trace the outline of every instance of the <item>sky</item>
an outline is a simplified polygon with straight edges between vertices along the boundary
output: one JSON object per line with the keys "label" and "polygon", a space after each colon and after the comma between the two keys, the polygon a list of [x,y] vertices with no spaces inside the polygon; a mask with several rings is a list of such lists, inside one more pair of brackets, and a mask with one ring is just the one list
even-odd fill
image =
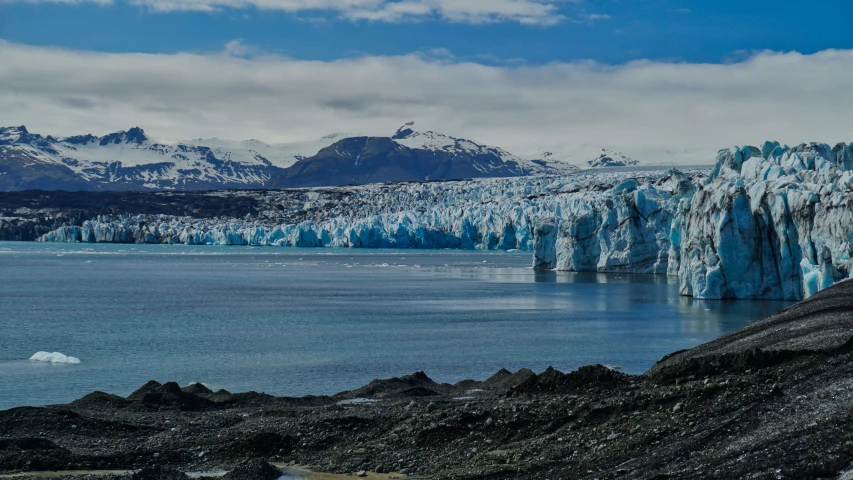
{"label": "sky", "polygon": [[610,148],[649,162],[711,163],[718,148],[774,139],[790,143],[852,141],[853,2],[847,0],[781,1],[683,0],[0,0],[0,125],[26,125],[31,131],[58,136],[87,133],[99,135],[139,125],[152,137],[166,141],[212,137],[240,140],[253,138],[272,143],[314,139],[335,131],[388,136],[406,121],[415,121],[417,126],[502,147],[524,156],[546,149],[580,162],[601,148]]}

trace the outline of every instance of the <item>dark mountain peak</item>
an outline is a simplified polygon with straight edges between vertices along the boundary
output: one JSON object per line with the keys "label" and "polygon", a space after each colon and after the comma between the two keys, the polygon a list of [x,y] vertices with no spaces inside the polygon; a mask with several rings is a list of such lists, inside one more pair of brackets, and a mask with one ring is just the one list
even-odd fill
{"label": "dark mountain peak", "polygon": [[91,134],[86,134],[84,135],[78,135],[69,137],[62,139],[62,141],[69,144],[78,145],[83,145],[98,140],[98,138]]}
{"label": "dark mountain peak", "polygon": [[0,135],[5,137],[9,136],[13,136],[17,137],[21,135],[28,135],[29,133],[25,126],[21,125],[22,126],[16,126],[0,127]]}
{"label": "dark mountain peak", "polygon": [[145,135],[144,130],[138,127],[134,127],[128,130],[112,133],[100,138],[100,145],[104,146],[110,144],[119,144],[124,143],[140,145],[148,140],[147,136]]}
{"label": "dark mountain peak", "polygon": [[141,144],[148,140],[147,136],[145,134],[144,130],[137,126],[127,131],[126,138],[128,143],[132,143]]}
{"label": "dark mountain peak", "polygon": [[415,122],[411,121],[405,124],[397,130],[395,134],[391,137],[393,140],[397,140],[406,138],[415,133],[413,129],[409,127],[414,126]]}
{"label": "dark mountain peak", "polygon": [[370,137],[346,137],[328,146],[321,149],[315,156],[330,157],[348,157],[356,154],[362,150],[370,139]]}
{"label": "dark mountain peak", "polygon": [[39,135],[30,133],[25,126],[22,125],[18,126],[13,126],[0,128],[0,144],[6,145],[10,145],[14,143],[28,143],[39,142],[43,143],[43,138]]}

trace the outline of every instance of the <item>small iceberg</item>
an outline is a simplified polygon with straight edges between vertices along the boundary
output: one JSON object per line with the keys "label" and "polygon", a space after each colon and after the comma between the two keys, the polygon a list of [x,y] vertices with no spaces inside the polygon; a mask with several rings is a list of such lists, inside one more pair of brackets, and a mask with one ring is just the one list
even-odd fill
{"label": "small iceberg", "polygon": [[58,352],[49,353],[49,352],[40,351],[31,356],[29,360],[33,361],[44,362],[59,364],[77,364],[81,363],[79,358],[67,356]]}

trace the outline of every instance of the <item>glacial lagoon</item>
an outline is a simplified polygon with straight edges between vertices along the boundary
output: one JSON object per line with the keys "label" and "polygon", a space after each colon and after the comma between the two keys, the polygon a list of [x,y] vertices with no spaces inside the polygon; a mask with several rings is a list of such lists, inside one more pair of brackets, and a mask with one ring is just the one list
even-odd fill
{"label": "glacial lagoon", "polygon": [[[2,243],[0,252],[0,408],[68,402],[95,390],[126,395],[150,379],[188,384],[199,380],[214,389],[253,390],[278,395],[329,394],[363,385],[375,378],[398,376],[422,370],[438,381],[454,382],[466,378],[484,379],[501,368],[543,370],[549,366],[565,371],[596,362],[617,367],[628,373],[641,373],[667,353],[709,341],[787,306],[788,302],[752,301],[705,301],[679,296],[676,280],[656,275],[532,272],[530,253],[445,250],[377,250],[153,245]],[[27,360],[38,351],[58,352],[81,359],[80,364],[57,364]]]}

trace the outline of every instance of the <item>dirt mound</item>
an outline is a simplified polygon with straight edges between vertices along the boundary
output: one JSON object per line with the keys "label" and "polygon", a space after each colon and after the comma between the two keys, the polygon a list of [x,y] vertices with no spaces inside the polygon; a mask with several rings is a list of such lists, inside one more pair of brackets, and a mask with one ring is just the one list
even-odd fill
{"label": "dirt mound", "polygon": [[428,388],[422,387],[414,387],[407,389],[398,393],[402,396],[411,397],[424,397],[435,396],[440,395],[436,392]]}
{"label": "dirt mound", "polygon": [[481,388],[487,388],[493,390],[508,390],[528,380],[532,377],[535,377],[535,373],[531,369],[523,368],[514,373],[512,373],[506,369],[502,369],[482,383]]}
{"label": "dirt mound", "polygon": [[266,457],[277,455],[288,455],[297,443],[297,439],[290,436],[284,436],[280,434],[272,432],[260,432],[249,434],[233,442],[222,446],[223,454],[233,458],[243,458]]}
{"label": "dirt mound", "polygon": [[164,467],[157,465],[159,466],[146,467],[137,472],[132,475],[131,480],[187,480],[190,478],[184,473],[174,469]]}
{"label": "dirt mound", "polygon": [[117,395],[115,395],[99,391],[95,391],[72,402],[71,405],[80,408],[98,408],[106,406],[113,408],[123,408],[131,403],[126,399]]}
{"label": "dirt mound", "polygon": [[565,374],[550,367],[541,374],[530,376],[525,380],[509,390],[510,395],[526,394],[557,393],[569,393],[586,390],[610,388],[627,383],[629,376],[601,365],[583,366],[576,371]]}
{"label": "dirt mound", "polygon": [[70,453],[67,449],[60,447],[48,439],[40,438],[26,437],[22,438],[12,438],[0,439],[0,470],[50,470],[55,469],[64,464]]}
{"label": "dirt mound", "polygon": [[6,439],[0,439],[0,451],[24,451],[47,450],[55,452],[68,452],[68,450],[58,446],[50,440],[42,438],[8,438]]}
{"label": "dirt mound", "polygon": [[[394,395],[400,395],[407,391],[414,391],[411,389],[423,389],[438,393],[446,393],[454,389],[453,385],[446,384],[439,384],[427,376],[422,370],[413,374],[387,379],[376,379],[372,381],[367,385],[356,390],[346,392],[342,392],[335,395],[336,398],[359,398],[382,397]],[[425,390],[414,390],[423,392]]]}
{"label": "dirt mound", "polygon": [[213,391],[201,383],[196,382],[182,388],[183,393],[198,394],[213,394]]}
{"label": "dirt mound", "polygon": [[227,480],[276,480],[282,476],[282,472],[278,469],[259,457],[255,459],[247,460],[242,462],[237,465],[227,474],[223,478]]}
{"label": "dirt mound", "polygon": [[147,383],[127,397],[133,407],[151,409],[177,409],[185,411],[196,411],[210,409],[216,407],[216,403],[208,399],[192,393],[186,392],[175,382],[169,382],[162,384],[152,380]]}

